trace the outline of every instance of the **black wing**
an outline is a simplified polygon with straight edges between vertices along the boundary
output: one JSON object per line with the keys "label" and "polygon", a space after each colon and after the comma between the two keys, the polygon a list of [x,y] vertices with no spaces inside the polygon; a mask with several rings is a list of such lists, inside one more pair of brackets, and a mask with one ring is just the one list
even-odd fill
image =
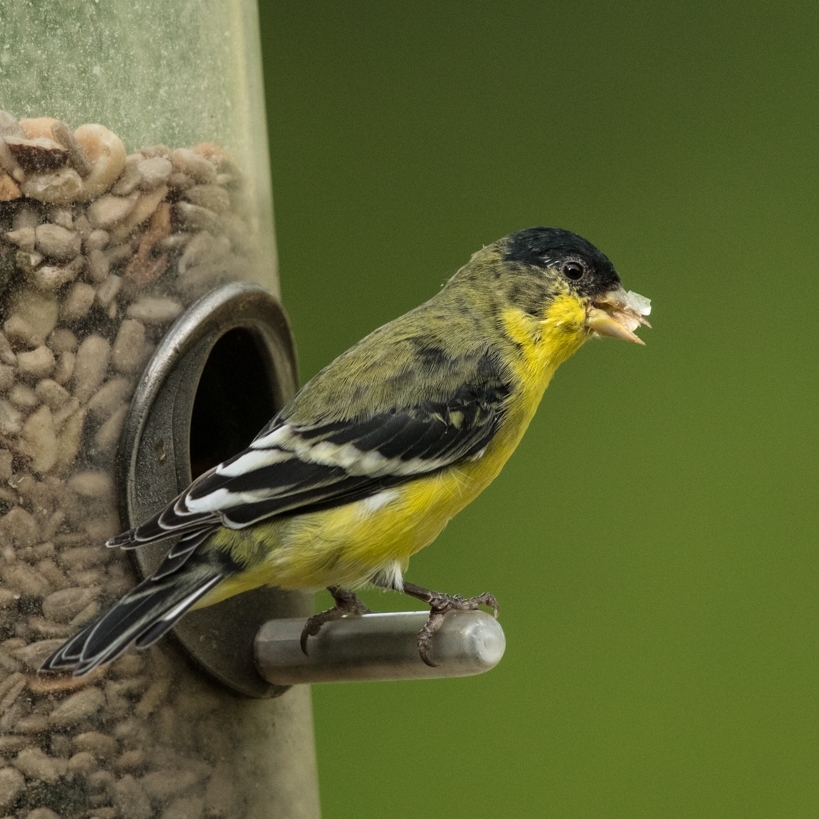
{"label": "black wing", "polygon": [[480,379],[461,384],[445,401],[427,401],[411,407],[395,408],[366,417],[312,424],[292,422],[280,417],[273,420],[247,449],[201,476],[165,510],[141,526],[111,541],[111,545],[131,546],[176,535],[185,535],[168,556],[181,562],[201,541],[197,535],[219,524],[240,529],[265,518],[326,509],[376,494],[380,491],[435,472],[460,461],[479,457],[496,433],[504,414],[510,386],[498,378],[487,378],[485,365]]}

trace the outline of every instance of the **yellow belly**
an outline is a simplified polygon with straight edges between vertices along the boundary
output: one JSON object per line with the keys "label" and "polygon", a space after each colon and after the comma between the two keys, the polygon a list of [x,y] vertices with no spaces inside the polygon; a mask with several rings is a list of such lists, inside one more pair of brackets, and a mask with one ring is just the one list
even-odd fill
{"label": "yellow belly", "polygon": [[333,585],[354,589],[366,584],[381,571],[391,572],[393,565],[405,570],[411,556],[434,540],[452,517],[467,505],[491,482],[513,450],[514,446],[490,450],[478,461],[384,491],[370,498],[327,510],[270,521],[245,530],[222,529],[214,537],[213,546],[230,549],[232,555],[245,557],[250,569],[241,575],[227,580],[202,602],[206,606],[258,585],[271,585],[287,589],[318,589]]}

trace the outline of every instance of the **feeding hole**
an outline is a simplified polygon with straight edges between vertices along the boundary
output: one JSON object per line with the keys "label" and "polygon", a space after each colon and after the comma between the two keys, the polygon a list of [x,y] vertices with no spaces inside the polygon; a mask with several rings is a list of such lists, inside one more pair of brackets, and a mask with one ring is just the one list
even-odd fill
{"label": "feeding hole", "polygon": [[202,372],[194,401],[190,429],[190,458],[193,479],[244,449],[280,408],[276,404],[273,366],[259,338],[251,331],[244,328],[237,328],[225,333],[216,343]]}

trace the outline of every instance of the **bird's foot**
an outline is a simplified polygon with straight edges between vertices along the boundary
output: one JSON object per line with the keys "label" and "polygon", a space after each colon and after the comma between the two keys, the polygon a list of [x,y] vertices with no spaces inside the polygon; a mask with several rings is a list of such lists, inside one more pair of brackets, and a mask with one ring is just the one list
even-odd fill
{"label": "bird's foot", "polygon": [[334,586],[327,588],[336,603],[334,607],[314,615],[308,619],[301,633],[300,643],[303,654],[308,655],[307,644],[309,637],[317,635],[324,624],[339,619],[348,614],[355,614],[360,615],[370,613],[370,609],[359,600],[354,593]]}
{"label": "bird's foot", "polygon": [[429,652],[433,635],[439,630],[447,613],[454,610],[476,610],[482,605],[493,609],[494,617],[498,617],[499,607],[496,597],[488,592],[468,598],[433,591],[405,582],[402,591],[429,604],[431,609],[429,617],[426,623],[419,633],[417,638],[419,653],[424,663],[435,668],[436,664],[429,658]]}

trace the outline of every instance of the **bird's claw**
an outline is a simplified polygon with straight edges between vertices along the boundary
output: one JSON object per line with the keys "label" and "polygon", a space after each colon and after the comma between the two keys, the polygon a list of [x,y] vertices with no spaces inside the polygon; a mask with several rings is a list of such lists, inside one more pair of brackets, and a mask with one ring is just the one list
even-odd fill
{"label": "bird's claw", "polygon": [[337,620],[348,614],[354,614],[359,615],[371,613],[370,609],[359,600],[354,593],[335,587],[328,588],[336,603],[334,607],[309,617],[303,628],[300,638],[301,651],[307,656],[308,654],[307,645],[309,637],[318,635],[321,628],[325,623]]}
{"label": "bird's claw", "polygon": [[493,609],[494,616],[497,620],[499,609],[497,599],[491,593],[485,593],[469,598],[465,598],[460,595],[449,595],[438,592],[431,592],[431,597],[429,601],[431,609],[427,622],[418,634],[417,641],[420,657],[425,664],[431,667],[438,667],[430,658],[429,653],[433,635],[439,630],[447,613],[454,610],[476,610],[482,605]]}

